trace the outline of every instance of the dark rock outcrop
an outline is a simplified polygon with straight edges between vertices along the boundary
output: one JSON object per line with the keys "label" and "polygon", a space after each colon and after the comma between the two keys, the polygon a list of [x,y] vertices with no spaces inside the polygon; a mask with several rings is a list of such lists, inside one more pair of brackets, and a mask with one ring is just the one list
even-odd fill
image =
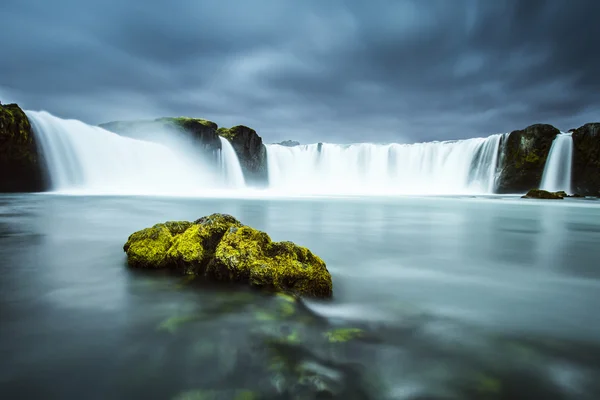
{"label": "dark rock outcrop", "polygon": [[501,161],[501,170],[498,181],[497,188],[497,192],[502,194],[509,193],[522,193],[528,190],[532,187],[536,187],[540,185],[545,165],[553,140],[560,132],[557,128],[547,124],[536,124],[528,127],[523,130],[517,130],[510,133],[501,147],[502,154]]}
{"label": "dark rock outcrop", "polygon": [[43,161],[37,147],[35,138],[28,118],[21,108],[15,104],[0,105],[0,192],[38,192],[46,189],[42,165]]}
{"label": "dark rock outcrop", "polygon": [[542,199],[561,200],[568,196],[566,192],[562,191],[556,192],[551,192],[539,189],[533,189],[528,191],[526,195],[522,196],[522,198],[538,199]]}
{"label": "dark rock outcrop", "polygon": [[163,268],[179,270],[188,275],[200,276],[217,281],[246,283],[252,286],[277,291],[288,291],[298,294],[319,297],[329,297],[333,294],[331,276],[322,260],[307,249],[290,242],[272,242],[267,234],[242,224],[231,215],[213,214],[193,222],[181,221],[161,223],[137,232],[129,236],[124,248],[128,258],[128,264],[133,267],[154,269]]}
{"label": "dark rock outcrop", "polygon": [[267,155],[267,151],[260,136],[252,129],[242,125],[229,128],[218,128],[217,133],[228,140],[232,145],[238,156],[244,175],[247,184],[258,186],[265,186],[268,182]]}
{"label": "dark rock outcrop", "polygon": [[287,140],[283,141],[275,144],[277,144],[283,146],[290,147],[299,146],[300,144],[300,142],[291,140]]}
{"label": "dark rock outcrop", "polygon": [[586,196],[600,196],[600,123],[588,123],[579,128],[572,130],[573,144],[572,183],[573,192]]}
{"label": "dark rock outcrop", "polygon": [[183,117],[167,117],[154,120],[130,121],[117,121],[98,125],[105,129],[128,137],[159,142],[164,143],[164,138],[159,135],[175,130],[184,133],[186,137],[192,140],[193,144],[204,150],[209,154],[221,149],[221,143],[216,132],[218,127],[216,123],[204,119]]}

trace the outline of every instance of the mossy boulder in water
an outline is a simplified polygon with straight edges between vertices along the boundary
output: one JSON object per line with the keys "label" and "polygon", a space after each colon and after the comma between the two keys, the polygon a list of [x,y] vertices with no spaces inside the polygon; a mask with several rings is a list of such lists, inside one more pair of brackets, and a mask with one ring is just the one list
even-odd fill
{"label": "mossy boulder in water", "polygon": [[141,268],[168,268],[218,281],[249,283],[252,286],[278,291],[289,291],[300,294],[317,297],[330,297],[332,293],[332,284],[331,277],[323,261],[307,249],[290,242],[273,242],[267,234],[242,224],[232,216],[223,214],[214,214],[192,222],[167,222],[133,233],[124,246],[129,266]]}
{"label": "mossy boulder in water", "polygon": [[518,130],[511,132],[501,145],[502,152],[500,162],[501,169],[497,185],[497,193],[522,193],[533,187],[537,187],[541,182],[542,177],[545,165],[553,140],[560,132],[557,128],[547,124],[536,124],[528,127],[523,130]]}
{"label": "mossy boulder in water", "polygon": [[265,186],[268,182],[267,157],[266,148],[262,141],[262,138],[257,134],[255,130],[245,126],[240,125],[229,128],[218,128],[217,133],[221,136],[227,139],[232,145],[238,157],[247,183],[257,186]]}
{"label": "mossy boulder in water", "polygon": [[575,192],[585,196],[600,196],[600,123],[588,123],[579,128],[573,130],[573,153],[572,176],[572,186]]}
{"label": "mossy boulder in water", "polygon": [[43,191],[46,187],[43,177],[41,157],[37,149],[35,138],[29,120],[21,108],[15,104],[0,105],[0,192],[32,192]]}
{"label": "mossy boulder in water", "polygon": [[521,198],[542,199],[548,199],[555,200],[559,199],[561,200],[568,196],[566,192],[562,191],[556,192],[551,192],[539,189],[532,189],[525,195]]}

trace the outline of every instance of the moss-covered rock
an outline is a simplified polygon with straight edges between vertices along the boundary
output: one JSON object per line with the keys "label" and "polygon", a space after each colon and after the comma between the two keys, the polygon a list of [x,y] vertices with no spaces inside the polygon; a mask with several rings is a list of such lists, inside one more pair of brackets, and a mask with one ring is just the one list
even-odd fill
{"label": "moss-covered rock", "polygon": [[572,177],[572,188],[577,193],[586,196],[600,196],[600,123],[588,123],[579,128],[573,130],[573,154]]}
{"label": "moss-covered rock", "polygon": [[556,192],[551,192],[539,189],[533,189],[528,191],[526,195],[522,196],[522,198],[541,199],[549,199],[556,200],[560,199],[561,200],[568,196],[566,192],[562,191]]}
{"label": "moss-covered rock", "polygon": [[128,260],[128,264],[133,267],[146,268],[154,269],[168,267],[168,265],[165,261],[169,250],[173,244],[174,238],[183,233],[192,224],[184,221],[171,221],[138,231],[130,235],[124,246],[124,250],[127,254]]}
{"label": "moss-covered rock", "polygon": [[252,129],[242,125],[229,128],[218,128],[217,133],[228,140],[232,145],[238,156],[244,175],[246,182],[256,186],[263,186],[268,183],[267,152],[260,136]]}
{"label": "moss-covered rock", "polygon": [[331,277],[322,260],[303,247],[298,246],[291,242],[272,242],[270,238],[266,233],[245,226],[237,229],[230,229],[224,236],[216,250],[215,256],[207,268],[207,274],[217,280],[249,282],[253,286],[279,290],[287,290],[297,293],[319,297],[331,297],[332,289]]}
{"label": "moss-covered rock", "polygon": [[330,297],[332,293],[332,284],[331,277],[324,262],[307,249],[290,242],[272,242],[267,234],[242,224],[232,216],[221,214],[214,214],[192,222],[169,222],[155,225],[132,234],[124,246],[129,266],[143,268],[169,268],[181,270],[185,273],[200,276],[219,281],[248,283],[252,286],[278,291],[288,291],[299,294],[317,297]]}
{"label": "moss-covered rock", "polygon": [[225,214],[213,214],[213,215],[201,218],[193,223],[185,232],[175,238],[172,245],[167,254],[167,263],[182,268],[186,274],[203,275],[207,265],[212,259],[218,244],[227,230],[232,227],[240,227],[243,225],[233,217]]}
{"label": "moss-covered rock", "polygon": [[501,170],[497,184],[497,193],[522,193],[532,188],[540,185],[545,165],[553,140],[561,132],[551,125],[543,124],[537,124],[530,126],[523,130],[518,130],[511,132],[501,145],[501,149],[502,153],[500,166]]}
{"label": "moss-covered rock", "polygon": [[37,148],[34,134],[27,116],[17,104],[0,105],[0,192],[38,192],[46,189],[42,165],[41,156]]}

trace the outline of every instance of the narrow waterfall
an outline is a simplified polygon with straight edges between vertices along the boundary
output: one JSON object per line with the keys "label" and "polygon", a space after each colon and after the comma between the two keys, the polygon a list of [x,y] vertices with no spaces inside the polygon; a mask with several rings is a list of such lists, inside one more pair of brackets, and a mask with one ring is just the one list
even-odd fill
{"label": "narrow waterfall", "polygon": [[178,195],[201,194],[209,190],[243,185],[243,177],[240,178],[241,170],[232,148],[226,147],[221,155],[225,179],[216,167],[203,160],[194,149],[173,149],[160,144],[123,137],[98,127],[91,126],[77,120],[63,120],[45,112],[26,111],[41,151],[45,159],[52,190],[62,192],[70,192],[100,194],[155,194]]}
{"label": "narrow waterfall", "polygon": [[363,144],[341,145],[327,143],[287,147],[279,145],[267,145],[270,190],[301,194],[480,194],[494,193],[500,140],[503,135],[493,135],[487,138],[478,138],[458,141],[436,142],[412,144]]}
{"label": "narrow waterfall", "polygon": [[572,164],[573,142],[571,133],[562,133],[557,135],[553,142],[545,165],[541,184],[540,188],[544,190],[553,191],[564,191],[571,194],[571,174]]}
{"label": "narrow waterfall", "polygon": [[224,181],[227,182],[230,187],[237,188],[241,188],[245,187],[245,180],[238,157],[233,147],[229,141],[223,137],[219,137],[221,142],[221,152],[219,159]]}

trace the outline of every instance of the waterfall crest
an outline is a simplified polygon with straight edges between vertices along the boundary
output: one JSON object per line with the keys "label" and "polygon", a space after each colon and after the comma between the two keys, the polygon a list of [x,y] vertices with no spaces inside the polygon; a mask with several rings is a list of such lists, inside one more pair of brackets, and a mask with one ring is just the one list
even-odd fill
{"label": "waterfall crest", "polygon": [[495,186],[499,147],[502,135],[498,134],[485,138],[479,138],[457,141],[435,142],[412,144],[363,144],[341,145],[325,143],[290,147],[275,145],[267,145],[270,188],[275,191],[283,191],[292,193],[331,194],[478,194],[493,193]]}

